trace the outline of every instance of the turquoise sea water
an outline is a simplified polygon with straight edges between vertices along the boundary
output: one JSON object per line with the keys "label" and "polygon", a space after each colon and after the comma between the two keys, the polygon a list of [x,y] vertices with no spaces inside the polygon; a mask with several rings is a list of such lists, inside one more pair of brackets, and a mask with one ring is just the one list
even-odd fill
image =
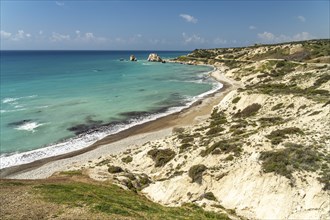
{"label": "turquoise sea water", "polygon": [[[107,135],[179,110],[189,105],[204,94],[220,86],[206,75],[213,69],[207,66],[194,66],[169,63],[153,63],[145,61],[150,51],[17,51],[1,51],[1,145],[0,156],[1,168],[31,162],[35,160],[76,150],[87,146]],[[163,58],[173,58],[188,52],[156,52]],[[134,54],[138,58],[137,63],[128,61],[130,54]]]}

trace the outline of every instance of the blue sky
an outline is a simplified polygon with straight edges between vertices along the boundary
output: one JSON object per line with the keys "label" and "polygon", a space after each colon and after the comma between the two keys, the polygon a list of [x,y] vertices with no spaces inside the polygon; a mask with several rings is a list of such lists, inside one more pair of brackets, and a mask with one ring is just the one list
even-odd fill
{"label": "blue sky", "polygon": [[197,48],[207,48],[234,47],[251,45],[255,43],[272,43],[330,37],[329,22],[329,1],[320,1],[316,0],[304,1],[293,0],[289,1],[282,0],[272,1],[268,0],[244,1],[231,0],[223,1],[188,1],[184,0],[178,1],[104,1],[7,1],[1,0],[1,49],[75,49],[130,50],[191,50]]}

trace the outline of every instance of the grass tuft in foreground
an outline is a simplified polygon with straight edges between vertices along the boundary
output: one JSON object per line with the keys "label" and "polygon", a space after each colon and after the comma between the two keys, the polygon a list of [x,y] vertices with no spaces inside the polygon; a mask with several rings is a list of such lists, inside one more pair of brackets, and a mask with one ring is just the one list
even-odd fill
{"label": "grass tuft in foreground", "polygon": [[142,196],[129,191],[124,190],[117,186],[113,185],[98,184],[94,183],[93,184],[78,182],[64,182],[60,183],[47,183],[36,186],[35,188],[43,197],[43,199],[49,202],[65,205],[71,208],[78,207],[84,207],[89,209],[94,212],[99,212],[107,214],[111,218],[120,219],[124,218],[135,219],[209,219],[230,220],[226,215],[212,212],[208,212],[197,206],[192,204],[186,204],[181,207],[166,207],[152,202]]}

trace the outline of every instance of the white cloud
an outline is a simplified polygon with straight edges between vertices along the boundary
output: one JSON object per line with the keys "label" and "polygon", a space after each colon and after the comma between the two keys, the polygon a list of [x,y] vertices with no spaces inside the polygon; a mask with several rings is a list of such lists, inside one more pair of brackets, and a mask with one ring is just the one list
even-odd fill
{"label": "white cloud", "polygon": [[195,23],[197,23],[198,19],[197,19],[190,15],[186,14],[180,14],[179,16],[183,18],[186,22]]}
{"label": "white cloud", "polygon": [[13,34],[2,30],[0,32],[1,39],[10,39],[10,38],[12,35]]}
{"label": "white cloud", "polygon": [[215,38],[213,42],[215,43],[213,44],[227,44],[227,40],[221,38],[217,38],[216,39]]}
{"label": "white cloud", "polygon": [[299,15],[298,17],[297,15],[297,19],[301,21],[301,22],[305,22],[306,20],[307,19],[303,16]]}
{"label": "white cloud", "polygon": [[275,39],[275,35],[269,32],[264,31],[266,32],[262,33],[258,33],[258,37],[262,40],[267,41],[273,41]]}
{"label": "white cloud", "polygon": [[314,38],[316,38],[309,33],[307,32],[302,32],[300,33],[299,33],[293,36],[292,38],[294,41],[309,40]]}
{"label": "white cloud", "polygon": [[66,40],[70,40],[70,35],[65,35],[54,32],[53,32],[51,37],[50,38],[51,41],[56,42],[64,41]]}
{"label": "white cloud", "polygon": [[39,35],[42,35],[43,33],[43,31],[41,29],[39,32]]}
{"label": "white cloud", "polygon": [[25,31],[23,30],[18,30],[18,32],[10,38],[10,39],[14,41],[18,41],[23,40],[27,38],[31,38],[32,36],[31,34],[23,32]]}
{"label": "white cloud", "polygon": [[251,25],[249,27],[250,30],[254,30],[257,29],[255,26]]}
{"label": "white cloud", "polygon": [[89,32],[83,34],[80,30],[76,30],[75,32],[76,34],[76,38],[74,40],[78,42],[102,42],[106,41],[106,38],[102,37],[98,37],[93,34],[95,33]]}
{"label": "white cloud", "polygon": [[283,34],[277,36],[272,33],[268,32],[265,31],[264,33],[260,33],[257,35],[260,40],[264,43],[276,43],[292,41],[296,41],[309,40],[314,38],[316,37],[307,32],[304,32],[298,33],[292,36],[288,36]]}
{"label": "white cloud", "polygon": [[65,5],[64,2],[56,1],[55,0],[56,5],[62,7]]}
{"label": "white cloud", "polygon": [[201,43],[201,44],[205,43],[205,39],[195,34],[194,34],[190,36],[183,32],[182,35],[183,39],[185,44],[193,43],[197,44],[195,43]]}

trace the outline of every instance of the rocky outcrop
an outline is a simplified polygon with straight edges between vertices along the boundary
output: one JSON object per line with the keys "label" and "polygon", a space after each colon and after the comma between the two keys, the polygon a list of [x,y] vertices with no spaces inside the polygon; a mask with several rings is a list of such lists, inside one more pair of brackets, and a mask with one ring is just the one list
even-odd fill
{"label": "rocky outcrop", "polygon": [[163,62],[163,61],[160,57],[160,56],[155,53],[151,53],[151,55],[150,53],[147,60],[151,62]]}
{"label": "rocky outcrop", "polygon": [[137,61],[136,57],[133,55],[130,56],[130,61]]}

